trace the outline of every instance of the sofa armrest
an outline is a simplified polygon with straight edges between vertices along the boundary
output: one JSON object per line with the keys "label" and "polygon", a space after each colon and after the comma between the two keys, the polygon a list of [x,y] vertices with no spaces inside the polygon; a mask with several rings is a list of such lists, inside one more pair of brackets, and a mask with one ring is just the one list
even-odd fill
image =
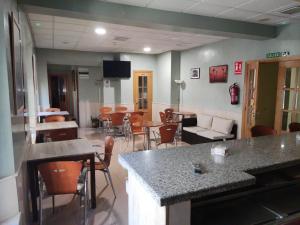
{"label": "sofa armrest", "polygon": [[188,127],[197,126],[197,118],[193,118],[195,117],[191,118],[184,118],[182,121],[182,127]]}
{"label": "sofa armrest", "polygon": [[237,139],[237,124],[234,124],[232,128],[231,134],[235,135],[234,136],[234,139]]}

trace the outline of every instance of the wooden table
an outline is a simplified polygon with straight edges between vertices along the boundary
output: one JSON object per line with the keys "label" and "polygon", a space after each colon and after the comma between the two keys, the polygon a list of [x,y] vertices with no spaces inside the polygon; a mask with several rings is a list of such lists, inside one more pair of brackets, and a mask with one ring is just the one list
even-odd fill
{"label": "wooden table", "polygon": [[32,145],[28,155],[27,163],[29,182],[31,196],[32,208],[33,221],[37,221],[38,219],[37,198],[39,194],[38,183],[38,172],[37,168],[39,164],[54,161],[77,161],[84,160],[82,161],[90,160],[90,180],[91,202],[91,207],[96,209],[96,199],[95,176],[95,153],[97,148],[95,148],[85,139],[77,139],[75,140],[64,141],[58,142],[51,142],[39,144]]}
{"label": "wooden table", "polygon": [[52,140],[50,141],[60,141],[76,139],[78,138],[78,126],[76,122],[72,121],[65,121],[63,122],[55,122],[41,123],[37,123],[36,128],[37,134],[41,134]]}
{"label": "wooden table", "polygon": [[159,127],[165,125],[161,122],[155,121],[143,121],[142,123],[138,122],[134,123],[133,126],[142,127],[146,128],[145,129],[147,140],[147,149],[150,149],[151,147],[150,132],[150,128],[153,127]]}

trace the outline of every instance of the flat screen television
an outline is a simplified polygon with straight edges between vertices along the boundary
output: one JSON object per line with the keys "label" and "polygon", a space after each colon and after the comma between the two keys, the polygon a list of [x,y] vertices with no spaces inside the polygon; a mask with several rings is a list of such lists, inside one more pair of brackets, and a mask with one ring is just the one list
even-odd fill
{"label": "flat screen television", "polygon": [[131,76],[131,62],[129,61],[110,61],[104,60],[103,63],[103,77],[106,78],[130,78]]}

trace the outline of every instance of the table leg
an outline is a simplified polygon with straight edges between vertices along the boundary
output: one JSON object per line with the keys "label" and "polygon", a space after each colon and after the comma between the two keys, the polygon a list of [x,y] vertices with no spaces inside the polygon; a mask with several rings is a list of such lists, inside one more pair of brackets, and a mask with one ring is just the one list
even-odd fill
{"label": "table leg", "polygon": [[146,127],[147,142],[147,149],[148,151],[151,147],[150,134],[150,127]]}
{"label": "table leg", "polygon": [[90,182],[91,198],[91,208],[96,208],[96,189],[95,184],[96,186],[95,181],[95,156],[93,155],[90,159]]}
{"label": "table leg", "polygon": [[33,222],[37,222],[38,221],[38,217],[37,200],[38,191],[37,188],[37,180],[38,178],[36,176],[36,170],[34,165],[30,163],[28,163],[27,166],[28,169],[29,185],[31,197],[31,201],[32,211]]}

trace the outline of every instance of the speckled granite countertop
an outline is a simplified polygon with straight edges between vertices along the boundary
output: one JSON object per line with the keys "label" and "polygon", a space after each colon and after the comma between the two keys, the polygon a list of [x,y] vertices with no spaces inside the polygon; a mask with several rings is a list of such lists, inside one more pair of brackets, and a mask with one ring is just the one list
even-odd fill
{"label": "speckled granite countertop", "polygon": [[[249,139],[228,141],[221,143],[229,147],[231,153],[226,158],[220,157],[212,156],[210,152],[212,145],[221,144],[219,142],[195,145],[184,147],[173,148],[165,150],[157,150],[120,154],[119,161],[123,167],[136,176],[157,201],[162,206],[172,204],[178,202],[222,192],[248,186],[255,183],[255,177],[247,173],[249,170],[253,174],[288,166],[300,164],[300,133],[293,133],[275,137],[268,136]],[[197,174],[193,172],[192,162],[200,163],[204,171],[204,174]]]}

